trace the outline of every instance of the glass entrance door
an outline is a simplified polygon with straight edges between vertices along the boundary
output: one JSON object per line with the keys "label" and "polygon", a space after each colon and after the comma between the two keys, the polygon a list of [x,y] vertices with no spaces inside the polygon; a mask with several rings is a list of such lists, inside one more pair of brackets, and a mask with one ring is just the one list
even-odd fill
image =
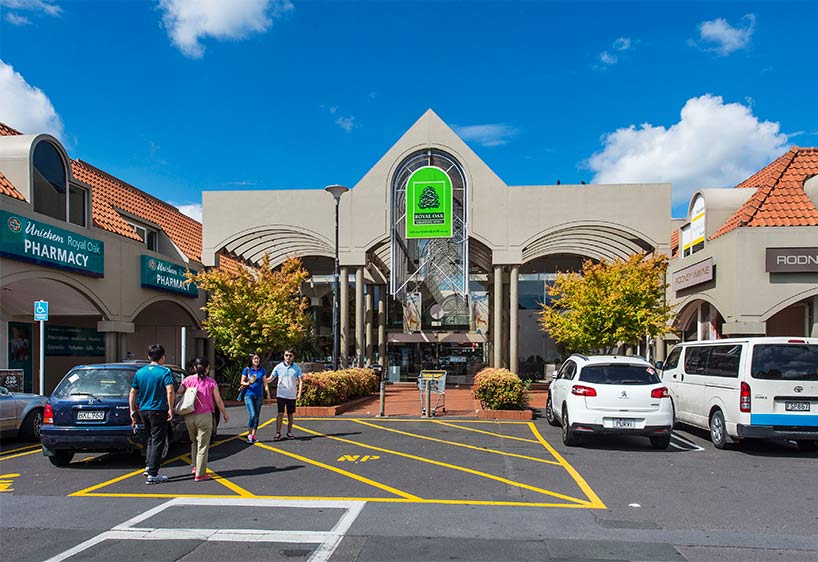
{"label": "glass entrance door", "polygon": [[421,370],[445,370],[447,374],[447,383],[458,384],[471,384],[475,374],[487,364],[485,353],[485,345],[481,343],[452,343],[419,342],[415,343],[388,343],[388,377],[391,382],[413,382],[417,380],[418,375]]}

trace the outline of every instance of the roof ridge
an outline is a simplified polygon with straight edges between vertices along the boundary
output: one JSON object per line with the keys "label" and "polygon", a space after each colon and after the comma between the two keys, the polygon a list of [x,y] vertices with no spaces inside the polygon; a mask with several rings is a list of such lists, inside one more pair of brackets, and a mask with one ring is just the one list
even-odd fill
{"label": "roof ridge", "polygon": [[[22,132],[10,126],[3,122],[0,122],[0,134],[4,134],[4,136],[20,135],[24,134]],[[5,129],[6,132],[7,130],[7,134],[2,132]]]}
{"label": "roof ridge", "polygon": [[[754,199],[758,202],[750,213],[750,207],[745,212],[744,216],[739,221],[739,227],[749,223],[761,209],[764,204],[789,168],[798,152],[798,147],[793,145],[789,151],[776,160],[777,162],[781,161],[782,165],[780,172],[768,186],[761,186],[759,190],[751,196],[748,202]],[[775,162],[768,165],[772,166]]]}

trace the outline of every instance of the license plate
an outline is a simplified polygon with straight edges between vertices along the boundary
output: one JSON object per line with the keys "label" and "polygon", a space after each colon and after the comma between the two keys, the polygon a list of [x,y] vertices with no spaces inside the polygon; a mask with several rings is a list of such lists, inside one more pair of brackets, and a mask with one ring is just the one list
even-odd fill
{"label": "license plate", "polygon": [[785,411],[810,411],[810,403],[805,401],[785,401]]}
{"label": "license plate", "polygon": [[627,418],[615,418],[611,421],[613,421],[613,428],[636,428],[636,420]]}
{"label": "license plate", "polygon": [[99,421],[104,419],[105,412],[101,410],[81,410],[77,412],[77,421]]}

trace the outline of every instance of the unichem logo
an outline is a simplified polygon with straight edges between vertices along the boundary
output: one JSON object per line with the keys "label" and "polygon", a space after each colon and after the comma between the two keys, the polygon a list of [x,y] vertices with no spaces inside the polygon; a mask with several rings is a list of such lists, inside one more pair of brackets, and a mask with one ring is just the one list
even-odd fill
{"label": "unichem logo", "polygon": [[7,223],[9,228],[12,232],[19,233],[22,229],[22,223],[19,218],[15,216],[10,216]]}

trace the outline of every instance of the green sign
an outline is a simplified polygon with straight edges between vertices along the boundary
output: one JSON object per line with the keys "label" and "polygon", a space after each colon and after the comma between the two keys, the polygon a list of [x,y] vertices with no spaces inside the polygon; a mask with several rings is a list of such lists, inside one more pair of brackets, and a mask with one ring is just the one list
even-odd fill
{"label": "green sign", "polygon": [[105,336],[92,328],[83,328],[60,326],[45,326],[45,356],[105,356]]}
{"label": "green sign", "polygon": [[175,293],[194,298],[198,296],[198,288],[195,283],[191,283],[187,281],[186,274],[189,268],[146,255],[141,255],[141,286],[144,288],[151,288]]}
{"label": "green sign", "polygon": [[452,238],[452,187],[450,178],[445,171],[437,167],[427,166],[414,171],[408,180],[406,190],[406,238]]}
{"label": "green sign", "polygon": [[25,217],[19,214],[0,211],[0,255],[39,264],[44,266],[60,268],[95,277],[104,277],[104,243],[60,228]]}

